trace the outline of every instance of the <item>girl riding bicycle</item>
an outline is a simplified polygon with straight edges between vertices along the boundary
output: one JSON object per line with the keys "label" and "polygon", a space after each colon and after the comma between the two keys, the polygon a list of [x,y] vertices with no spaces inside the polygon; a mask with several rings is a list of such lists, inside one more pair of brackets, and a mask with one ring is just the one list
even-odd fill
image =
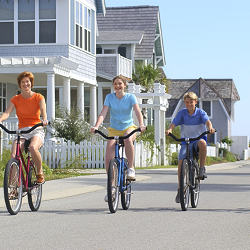
{"label": "girl riding bicycle", "polygon": [[[109,109],[110,109],[110,127],[108,128],[109,136],[123,136],[128,134],[137,127],[133,123],[132,111],[134,110],[142,133],[146,128],[143,123],[143,118],[138,104],[135,96],[129,93],[125,93],[126,86],[127,86],[125,77],[120,76],[116,76],[113,80],[114,93],[111,93],[106,96],[103,108],[100,114],[94,127],[91,128],[91,133],[94,133],[102,123],[106,116]],[[128,178],[131,180],[135,180],[135,172],[133,164],[134,158],[134,147],[133,142],[137,136],[135,134],[130,137],[124,141],[125,145],[125,150],[129,165],[128,174]],[[108,170],[109,162],[114,157],[115,147],[114,149],[115,140],[109,140],[107,143],[105,161],[106,171]]]}
{"label": "girl riding bicycle", "polygon": [[[215,130],[205,111],[195,106],[198,101],[197,95],[193,92],[187,92],[184,96],[184,103],[186,107],[178,112],[176,116],[173,120],[168,130],[166,130],[166,135],[173,132],[172,131],[176,126],[181,125],[181,138],[191,138],[196,137],[205,132],[207,128],[210,133],[214,133]],[[199,177],[201,179],[207,178],[205,166],[206,156],[206,144],[207,138],[205,135],[203,138],[190,144],[190,148],[191,156],[192,157],[194,148],[199,151],[200,166]],[[178,170],[178,183],[179,183],[179,179],[182,162],[186,155],[186,151],[185,142],[182,142],[181,149],[179,153]],[[179,203],[179,185],[178,186],[178,190],[176,198],[176,202]]]}
{"label": "girl riding bicycle", "polygon": [[[18,85],[21,91],[21,93],[12,97],[8,106],[6,110],[0,117],[0,122],[6,120],[14,109],[16,110],[16,114],[18,118],[19,124],[19,129],[27,130],[36,124],[41,122],[40,115],[41,115],[43,122],[44,126],[48,125],[45,100],[41,94],[33,92],[32,88],[34,84],[34,75],[30,72],[23,72],[19,74],[17,79]],[[39,151],[44,142],[44,138],[45,134],[43,128],[39,127],[32,132],[28,134],[21,134],[21,148],[23,149],[25,140],[31,140],[29,148],[32,158],[34,162],[37,167],[37,183],[42,184],[45,182],[42,166],[42,160],[41,155]],[[14,141],[12,147],[12,158],[15,158],[16,150],[16,141]]]}

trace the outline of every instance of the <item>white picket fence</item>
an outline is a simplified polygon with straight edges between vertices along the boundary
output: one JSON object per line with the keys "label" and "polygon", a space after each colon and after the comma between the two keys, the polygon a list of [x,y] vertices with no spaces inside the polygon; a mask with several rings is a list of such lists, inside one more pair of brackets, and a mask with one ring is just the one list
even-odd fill
{"label": "white picket fence", "polygon": [[[105,151],[107,142],[102,140],[93,142],[87,141],[83,141],[79,144],[76,144],[73,142],[68,141],[67,143],[60,139],[59,140],[51,141],[48,140],[41,149],[41,153],[43,161],[51,168],[63,168],[72,164],[78,167],[91,168],[104,168],[105,160]],[[154,150],[155,153],[152,156],[151,150],[142,143],[135,143],[135,166],[140,167],[144,167],[151,165],[158,165],[157,149]]]}
{"label": "white picket fence", "polygon": [[[104,168],[105,151],[107,142],[103,140],[93,141],[83,141],[79,144],[76,144],[73,142],[68,141],[67,143],[61,139],[46,140],[44,145],[41,149],[41,153],[43,161],[51,168],[63,168],[74,164],[75,167],[94,168]],[[142,143],[135,143],[135,167],[145,167],[153,165],[160,165],[159,163],[160,159],[158,150],[155,145],[153,152],[153,154],[147,145],[141,142]],[[13,139],[13,135],[8,135],[7,133],[3,133],[0,140],[1,144],[0,148],[11,148],[11,143]],[[207,156],[218,156],[218,147],[227,148],[226,144],[219,143],[214,147],[207,146]],[[175,145],[170,145],[168,153],[170,155],[174,152],[178,153],[180,149],[180,145],[175,146]],[[15,130],[16,125],[13,121],[13,123],[7,127],[11,130]]]}

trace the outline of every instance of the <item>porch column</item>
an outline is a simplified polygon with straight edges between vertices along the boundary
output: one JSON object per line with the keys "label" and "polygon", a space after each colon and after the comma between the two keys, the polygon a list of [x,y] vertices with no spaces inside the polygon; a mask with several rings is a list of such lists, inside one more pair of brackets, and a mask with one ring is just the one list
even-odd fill
{"label": "porch column", "polygon": [[51,72],[52,73],[47,73],[47,116],[49,121],[53,121],[51,120],[55,119],[55,74]]}
{"label": "porch column", "polygon": [[77,87],[77,106],[79,109],[80,110],[82,119],[84,119],[84,82],[79,82],[78,86]]}
{"label": "porch column", "polygon": [[63,105],[63,98],[64,100],[63,95],[63,88],[61,85],[59,88],[59,104],[60,108],[63,107],[64,103]]}
{"label": "porch column", "polygon": [[95,124],[97,116],[97,107],[96,100],[97,102],[96,95],[96,86],[90,86],[90,125],[93,126]]}
{"label": "porch column", "polygon": [[71,98],[70,83],[70,78],[64,78],[63,83],[63,106],[66,108],[68,112],[70,112],[71,104]]}
{"label": "porch column", "polygon": [[103,105],[103,88],[101,84],[99,85],[98,86],[98,115],[99,115],[102,109]]}

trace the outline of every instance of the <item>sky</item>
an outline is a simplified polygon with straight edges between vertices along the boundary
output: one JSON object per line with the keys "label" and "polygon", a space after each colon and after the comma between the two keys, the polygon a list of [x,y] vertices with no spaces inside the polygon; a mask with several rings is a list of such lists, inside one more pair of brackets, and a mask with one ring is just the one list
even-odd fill
{"label": "sky", "polygon": [[173,79],[195,79],[199,78],[222,79],[233,79],[241,100],[235,103],[235,116],[232,125],[232,135],[249,136],[250,140],[250,111],[250,96],[250,0],[211,0],[207,1],[193,0],[115,0],[105,0],[106,7],[148,5],[159,6],[166,62],[164,70],[168,78]]}

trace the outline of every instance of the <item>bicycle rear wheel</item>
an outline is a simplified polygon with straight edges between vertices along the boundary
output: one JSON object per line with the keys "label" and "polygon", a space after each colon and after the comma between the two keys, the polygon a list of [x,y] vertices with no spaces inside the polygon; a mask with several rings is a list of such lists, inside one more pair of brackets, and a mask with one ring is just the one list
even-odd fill
{"label": "bicycle rear wheel", "polygon": [[180,181],[180,202],[182,210],[185,211],[187,210],[189,203],[189,197],[190,193],[189,184],[189,171],[188,160],[184,158],[181,166]]}
{"label": "bicycle rear wheel", "polygon": [[193,161],[192,172],[192,186],[193,186],[190,191],[191,203],[192,208],[196,208],[198,204],[199,199],[200,187],[200,180],[198,174],[199,176],[199,166],[196,160]]}
{"label": "bicycle rear wheel", "polygon": [[122,207],[125,211],[126,210],[128,209],[130,205],[131,195],[131,180],[130,182],[127,178],[127,173],[128,163],[127,159],[124,159],[124,165],[123,182],[123,187],[121,188],[124,188],[122,192],[121,193],[121,201]]}
{"label": "bicycle rear wheel", "polygon": [[118,168],[119,164],[117,160],[116,159],[112,159],[109,164],[108,174],[107,187],[108,204],[110,212],[114,214],[117,210],[118,206],[119,196],[118,173]]}
{"label": "bicycle rear wheel", "polygon": [[36,171],[36,169],[33,161],[30,161],[30,164],[28,176],[28,202],[29,206],[32,211],[37,211],[39,208],[41,203],[42,193],[42,185],[37,184]]}
{"label": "bicycle rear wheel", "polygon": [[16,215],[20,210],[22,202],[23,185],[22,184],[22,177],[20,177],[20,167],[19,163],[16,159],[13,159],[9,160],[6,166],[4,174],[4,195],[6,207],[8,211],[11,215]]}

